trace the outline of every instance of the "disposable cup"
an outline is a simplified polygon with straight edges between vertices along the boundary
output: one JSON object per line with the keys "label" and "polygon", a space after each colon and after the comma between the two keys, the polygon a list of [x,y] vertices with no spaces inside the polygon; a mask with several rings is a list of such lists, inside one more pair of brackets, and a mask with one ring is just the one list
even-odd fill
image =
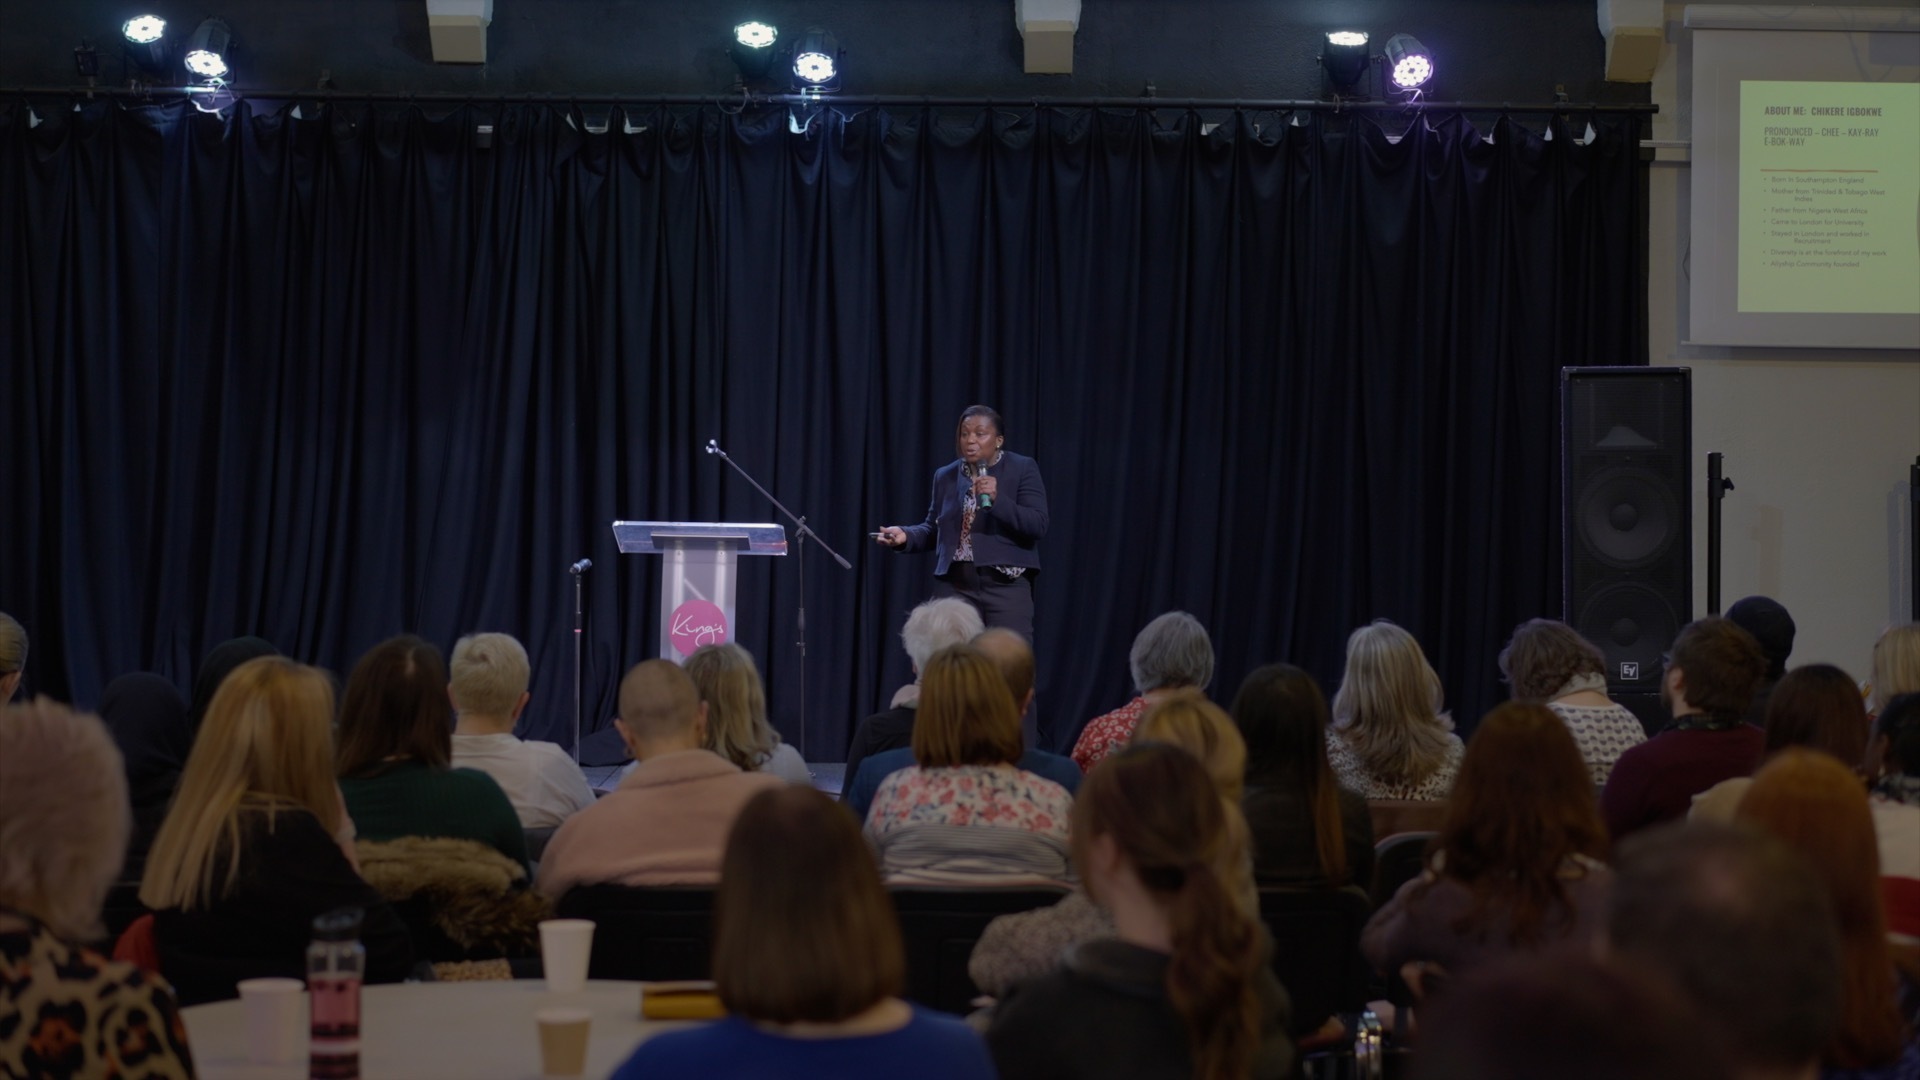
{"label": "disposable cup", "polygon": [[285,1064],[303,1060],[307,1052],[308,1012],[304,983],[297,978],[267,977],[240,981],[237,986],[243,1004],[248,1057],[251,1062],[262,1064]]}
{"label": "disposable cup", "polygon": [[576,993],[584,989],[591,953],[594,924],[591,920],[577,919],[543,920],[539,925],[544,973],[549,990],[558,993]]}
{"label": "disposable cup", "polygon": [[585,1072],[591,1015],[587,1010],[575,1008],[546,1008],[536,1012],[540,1040],[543,1077],[549,1080],[580,1076]]}

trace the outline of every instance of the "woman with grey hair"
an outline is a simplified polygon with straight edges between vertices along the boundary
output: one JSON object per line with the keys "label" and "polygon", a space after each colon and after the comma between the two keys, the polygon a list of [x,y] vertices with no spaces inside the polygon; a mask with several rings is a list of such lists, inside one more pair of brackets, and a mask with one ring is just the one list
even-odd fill
{"label": "woman with grey hair", "polygon": [[1136,694],[1132,701],[1087,723],[1070,755],[1085,773],[1103,758],[1127,744],[1148,707],[1172,691],[1189,688],[1205,691],[1213,676],[1214,654],[1208,633],[1198,619],[1182,610],[1161,614],[1146,625],[1135,638],[1128,659]]}
{"label": "woman with grey hair", "polygon": [[944,597],[924,602],[911,610],[900,636],[916,679],[896,693],[888,710],[864,718],[857,727],[848,750],[842,793],[844,799],[861,763],[870,755],[910,746],[919,698],[919,676],[925,664],[933,655],[946,647],[970,642],[985,630],[983,618],[973,605],[957,597]]}
{"label": "woman with grey hair", "polygon": [[1387,619],[1378,619],[1349,636],[1345,674],[1331,705],[1333,723],[1326,734],[1329,762],[1340,784],[1370,799],[1437,801],[1449,796],[1464,753],[1462,741],[1453,733],[1451,717],[1443,711],[1443,685],[1412,634]]}
{"label": "woman with grey hair", "polygon": [[0,1024],[0,1076],[176,1078],[195,1075],[174,993],[163,980],[77,944],[100,934],[99,914],[110,885],[120,869],[130,827],[129,801],[119,753],[102,722],[42,698],[30,704],[0,708],[0,972],[0,1016],[14,1021]]}

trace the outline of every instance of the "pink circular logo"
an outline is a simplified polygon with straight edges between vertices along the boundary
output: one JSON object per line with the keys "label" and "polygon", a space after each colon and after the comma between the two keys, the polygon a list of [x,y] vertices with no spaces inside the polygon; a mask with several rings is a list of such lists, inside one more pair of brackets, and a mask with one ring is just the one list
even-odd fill
{"label": "pink circular logo", "polygon": [[699,646],[724,643],[728,640],[729,628],[723,611],[710,601],[695,599],[684,603],[673,611],[669,625],[670,638],[676,650],[683,656],[690,656]]}

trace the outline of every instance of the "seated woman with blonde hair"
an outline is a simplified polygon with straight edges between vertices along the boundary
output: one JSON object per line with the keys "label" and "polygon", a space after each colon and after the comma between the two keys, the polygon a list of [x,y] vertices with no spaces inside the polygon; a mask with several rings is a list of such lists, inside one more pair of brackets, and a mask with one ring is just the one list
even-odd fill
{"label": "seated woman with blonde hair", "polygon": [[747,803],[730,829],[715,903],[713,977],[728,1018],[711,1025],[659,1035],[644,1042],[614,1074],[614,1080],[695,1076],[710,1080],[912,1076],[926,1080],[992,1080],[994,1069],[979,1039],[961,1022],[901,1001],[905,972],[904,948],[895,912],[857,825],[830,798],[809,787],[793,785],[760,792]]}
{"label": "seated woman with blonde hair", "polygon": [[1286,995],[1268,965],[1267,939],[1257,918],[1245,909],[1228,868],[1240,862],[1230,807],[1201,763],[1179,747],[1146,742],[1105,758],[1088,777],[1074,805],[1074,859],[1091,898],[1113,915],[1115,934],[1071,948],[1058,970],[1015,986],[997,1008],[986,1039],[1003,1080],[1127,1077],[1268,1078],[1293,1074]]}
{"label": "seated woman with blonde hair", "polygon": [[878,854],[883,874],[892,880],[935,884],[1008,883],[1039,880],[1062,881],[1069,877],[1068,833],[1072,799],[1061,785],[1017,767],[1023,748],[1019,714],[1005,679],[993,663],[971,645],[955,645],[937,652],[924,667],[919,715],[913,733],[914,765],[889,774],[878,789],[864,826]]}
{"label": "seated woman with blonde hair", "polygon": [[1449,716],[1441,711],[1444,688],[1412,634],[1384,618],[1354,631],[1348,640],[1345,674],[1332,703],[1333,724],[1327,735],[1329,762],[1340,783],[1367,799],[1438,801],[1447,799],[1460,765],[1463,749]]}
{"label": "seated woman with blonde hair", "polygon": [[247,661],[228,675],[214,695],[183,771],[174,803],[161,826],[146,865],[139,899],[155,912],[155,938],[163,970],[187,1004],[235,997],[237,981],[260,976],[303,977],[315,917],[349,906],[365,911],[361,940],[367,952],[367,982],[398,982],[414,963],[411,939],[398,917],[356,870],[350,858],[351,830],[333,774],[333,685],[327,673],[277,656]]}
{"label": "seated woman with blonde hair", "polygon": [[708,708],[704,745],[745,772],[764,771],[795,784],[811,784],[812,778],[799,751],[785,742],[768,721],[764,686],[751,653],[731,642],[698,647],[683,666]]}
{"label": "seated woman with blonde hair", "polygon": [[[1247,850],[1245,824],[1239,808],[1246,755],[1244,742],[1230,718],[1196,689],[1188,688],[1161,697],[1145,711],[1131,737],[1131,745],[1158,744],[1176,746],[1195,756],[1206,768],[1225,804],[1228,827],[1237,838],[1219,849],[1227,862],[1216,869],[1223,879],[1230,881],[1243,909],[1257,916],[1257,902]],[[1051,906],[997,917],[984,930],[969,959],[969,976],[983,993],[998,997],[1020,982],[1049,973],[1059,966],[1067,950],[1082,942],[1114,935],[1113,916],[1093,901],[1081,886]]]}
{"label": "seated woman with blonde hair", "polygon": [[78,944],[99,937],[101,907],[122,862],[131,820],[120,756],[102,722],[43,699],[0,709],[0,973],[0,1075],[98,1080],[139,1077],[164,1080],[194,1076],[194,1066],[173,993],[165,981]]}

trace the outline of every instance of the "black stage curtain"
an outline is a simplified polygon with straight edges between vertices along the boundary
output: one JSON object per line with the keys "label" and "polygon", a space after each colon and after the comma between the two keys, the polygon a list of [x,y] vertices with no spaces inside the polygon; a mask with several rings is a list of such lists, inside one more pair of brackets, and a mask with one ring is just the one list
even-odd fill
{"label": "black stage curtain", "polygon": [[1601,114],[1535,132],[1511,121],[1244,112],[1021,110],[616,109],[598,134],[571,108],[543,105],[251,107],[208,116],[184,104],[37,102],[0,107],[0,240],[6,457],[0,603],[34,634],[29,687],[88,705],[113,675],[151,669],[183,683],[211,643],[248,632],[344,674],[364,648],[405,629],[450,647],[460,633],[493,628],[521,636],[536,663],[530,733],[567,742],[572,727],[571,561],[588,555],[587,730],[607,724],[621,671],[656,650],[657,562],[614,553],[613,519],[773,521],[775,512],[701,448],[713,437],[855,562],[851,573],[808,555],[806,663],[794,648],[799,559],[743,559],[739,640],[761,658],[778,726],[814,760],[837,760],[854,723],[909,676],[896,636],[907,610],[930,593],[931,560],[879,552],[864,537],[873,526],[919,520],[962,407],[986,401],[1005,414],[1008,446],[1038,458],[1053,498],[1037,614],[1042,724],[1062,746],[1087,717],[1127,700],[1130,639],[1157,612],[1188,609],[1215,634],[1222,702],[1253,665],[1285,657],[1336,684],[1349,630],[1377,616],[1403,622],[1426,644],[1464,726],[1501,696],[1493,656],[1514,623],[1558,608],[1557,368],[1645,362],[1643,181],[1633,117]]}

